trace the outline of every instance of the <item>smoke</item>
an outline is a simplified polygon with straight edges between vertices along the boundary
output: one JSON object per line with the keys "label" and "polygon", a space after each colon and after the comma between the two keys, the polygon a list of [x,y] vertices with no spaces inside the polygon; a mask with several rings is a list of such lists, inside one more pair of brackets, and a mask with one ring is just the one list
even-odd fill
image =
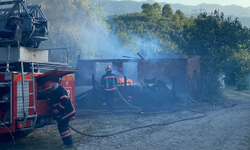
{"label": "smoke", "polygon": [[[166,51],[171,51],[170,46],[167,46],[167,50],[163,50],[162,46],[162,42],[156,37],[150,34],[147,38],[143,38],[136,35],[131,34],[129,35],[130,39],[125,46],[118,37],[110,31],[108,24],[104,24],[103,16],[98,17],[97,17],[95,21],[87,25],[82,28],[80,33],[81,37],[79,44],[81,48],[82,59],[131,59],[131,61],[125,62],[123,64],[123,73],[120,72],[113,66],[113,73],[119,77],[126,76],[136,82],[138,82],[138,63],[132,60],[136,59],[142,59],[136,54],[138,53],[145,59],[152,59],[163,58]],[[101,76],[101,75],[105,73],[104,69],[108,64],[112,65],[111,63],[96,63],[96,71],[95,75],[98,80]],[[147,70],[148,74],[155,74],[151,76],[158,74],[151,70]],[[152,66],[157,66],[157,61],[155,62],[151,60]],[[162,69],[161,67],[157,67],[152,70],[158,71]],[[123,57],[127,55],[129,57]]]}
{"label": "smoke", "polygon": [[[113,73],[119,78],[125,76],[129,79],[132,79],[135,84],[132,88],[136,87],[140,89],[140,93],[143,88],[149,88],[145,90],[153,90],[148,87],[148,83],[145,83],[145,87],[143,87],[144,78],[151,79],[156,78],[155,84],[156,92],[151,91],[152,93],[149,97],[144,95],[142,97],[138,97],[138,99],[150,99],[155,100],[164,99],[172,99],[171,94],[172,90],[178,90],[179,81],[174,82],[175,80],[174,76],[176,75],[175,72],[179,74],[185,74],[183,64],[176,65],[176,61],[161,61],[161,59],[171,57],[165,54],[173,53],[173,51],[168,43],[155,36],[149,33],[147,37],[143,37],[136,35],[126,33],[125,41],[121,41],[121,39],[111,31],[108,25],[105,21],[102,15],[101,16],[97,16],[93,22],[89,23],[82,27],[79,33],[81,38],[79,41],[79,44],[81,48],[82,59],[129,59],[122,63],[122,65],[109,62],[100,62],[96,61],[95,66],[93,70],[96,80],[100,80],[102,75],[105,73],[105,68],[107,65],[111,65],[113,69],[112,73]],[[181,96],[177,95],[182,99],[186,99],[185,98],[184,92],[177,92],[182,94]],[[160,105],[159,101],[153,103],[156,105]],[[136,61],[144,58],[145,61]],[[177,67],[180,71],[174,71]],[[138,52],[142,57],[142,58],[137,55]],[[171,104],[170,100],[168,103]],[[124,36],[118,35],[122,37]],[[89,74],[86,75],[90,76]]]}
{"label": "smoke", "polygon": [[[124,33],[126,37],[125,40],[127,41],[121,41],[125,39],[121,39],[113,32],[111,30],[106,22],[107,16],[103,16],[103,12],[99,14],[96,14],[95,19],[90,22],[82,27],[79,32],[81,39],[79,40],[79,44],[81,48],[82,59],[116,59],[133,58],[140,59],[140,57],[136,54],[139,53],[146,59],[152,59],[157,57],[155,56],[163,53],[172,51],[170,47],[167,43],[160,40],[156,37],[150,34],[146,37],[141,37],[137,35],[132,34]],[[110,19],[109,22],[113,22]],[[122,35],[119,36],[123,37]],[[128,56],[130,57],[123,57]],[[114,30],[116,29],[111,29]]]}
{"label": "smoke", "polygon": [[125,76],[130,79],[131,79],[135,82],[139,81],[138,80],[138,70],[137,72],[138,68],[138,63],[136,62],[126,62],[124,63],[123,64],[123,72],[124,76]]}
{"label": "smoke", "polygon": [[[140,59],[140,57],[136,54],[139,53],[146,59],[151,59],[156,58],[157,54],[171,51],[170,46],[166,46],[167,44],[152,34],[148,33],[143,37],[137,35],[131,34],[126,33],[129,39],[125,39],[125,42],[112,32],[107,21],[107,17],[102,7],[98,1],[94,1],[86,0],[82,1],[76,0],[72,1],[68,0],[61,3],[59,8],[54,6],[60,5],[56,2],[52,2],[47,0],[42,3],[37,0],[33,1],[29,0],[29,3],[34,4],[41,4],[45,14],[50,22],[50,29],[49,38],[51,39],[45,42],[40,46],[47,48],[48,47],[56,48],[54,47],[66,47],[69,51],[69,59],[71,64],[76,61],[77,55],[81,54],[81,58],[86,59],[120,59],[125,58]],[[54,56],[59,57],[64,57],[66,56],[58,53]],[[66,14],[63,12],[67,10]],[[124,56],[130,56],[128,57],[122,57]],[[122,37],[124,35],[119,35]]]}
{"label": "smoke", "polygon": [[226,87],[225,80],[226,75],[224,73],[221,73],[221,75],[220,73],[218,77],[219,89],[222,90]]}
{"label": "smoke", "polygon": [[140,54],[143,58],[147,59],[151,59],[155,58],[155,55],[163,49],[159,46],[159,42],[155,37],[154,38],[151,34],[148,39],[137,37],[139,36],[132,35],[131,38],[132,36],[130,43],[135,47],[135,51]]}
{"label": "smoke", "polygon": [[[84,54],[82,58],[87,59],[116,59],[133,58],[140,59],[140,58],[137,54],[137,53],[141,54],[143,58],[148,59],[153,59],[155,58],[162,53],[165,54],[168,52],[172,51],[169,46],[164,51],[161,45],[161,44],[157,38],[151,35],[147,39],[139,37],[140,36],[134,35],[129,35],[130,39],[127,43],[129,44],[125,45],[121,41],[121,39],[114,34],[110,32],[107,26],[100,26],[101,23],[96,24],[86,27],[81,30],[82,38],[80,44],[82,49],[81,53]],[[124,57],[124,56],[128,56],[129,57]]]}
{"label": "smoke", "polygon": [[82,35],[82,41],[84,41],[80,44],[82,49],[83,58],[86,59],[97,59],[95,58],[104,59],[112,59],[117,58],[115,59],[121,58],[125,55],[131,55],[131,51],[125,47],[122,46],[119,40],[116,36],[111,34],[108,32],[108,28],[105,26],[93,25],[90,27],[86,27],[81,31]]}
{"label": "smoke", "polygon": [[[142,59],[136,54],[138,53],[145,59],[154,59],[163,58],[166,56],[167,52],[171,52],[172,50],[169,45],[165,41],[165,43],[158,38],[149,33],[147,37],[141,37],[137,35],[131,34],[127,34],[129,40],[125,42],[123,41],[116,35],[111,31],[108,24],[106,24],[106,17],[103,16],[103,14],[97,14],[94,20],[93,20],[81,28],[80,33],[79,31],[80,37],[79,44],[81,48],[81,52],[82,56],[81,59],[131,59],[131,61],[125,62],[123,64],[123,70],[122,74],[113,66],[113,73],[120,77],[126,76],[136,82],[138,82],[138,63],[132,59]],[[97,63],[96,68],[96,76],[99,80],[100,76],[105,73],[104,69],[107,64],[112,65],[111,63]],[[165,70],[161,68],[163,66],[159,66],[151,70],[147,70],[147,76],[151,76],[155,77],[159,72],[163,73]],[[170,80],[165,77],[159,77],[159,79],[165,79],[168,84],[171,85]],[[157,66],[157,62],[151,60],[152,66]],[[123,57],[127,55],[129,57]]]}

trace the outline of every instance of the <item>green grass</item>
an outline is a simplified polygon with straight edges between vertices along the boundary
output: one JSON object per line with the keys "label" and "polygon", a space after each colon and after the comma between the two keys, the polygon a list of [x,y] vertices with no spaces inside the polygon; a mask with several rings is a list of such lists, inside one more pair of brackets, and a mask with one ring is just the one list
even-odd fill
{"label": "green grass", "polygon": [[233,99],[237,99],[235,100],[240,99],[250,99],[250,90],[244,90],[240,91],[235,88],[237,87],[231,86],[227,86],[223,91],[223,95],[228,98]]}
{"label": "green grass", "polygon": [[[58,132],[57,127],[56,125],[53,125],[45,127],[37,129],[36,129],[31,133],[25,137],[22,138],[15,141],[16,142],[15,146],[12,141],[4,143],[1,143],[1,150],[59,150],[62,143],[62,141]],[[72,148],[72,150],[75,149],[77,148]]]}
{"label": "green grass", "polygon": [[244,138],[240,144],[241,145],[246,147],[248,149],[246,150],[250,150],[250,136],[246,136],[248,137],[244,137]]}

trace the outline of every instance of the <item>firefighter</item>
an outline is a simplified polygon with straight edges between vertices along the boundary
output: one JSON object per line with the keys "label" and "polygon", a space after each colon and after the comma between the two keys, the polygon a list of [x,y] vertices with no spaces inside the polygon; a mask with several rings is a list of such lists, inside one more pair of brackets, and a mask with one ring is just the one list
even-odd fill
{"label": "firefighter", "polygon": [[116,89],[117,81],[117,80],[116,76],[112,73],[112,69],[110,65],[106,65],[108,66],[105,69],[106,73],[102,76],[101,81],[100,87],[102,88],[107,101],[108,108],[111,112],[112,111],[115,109],[114,102],[114,93]]}
{"label": "firefighter", "polygon": [[66,90],[58,83],[52,81],[48,81],[43,84],[43,90],[47,93],[52,105],[53,111],[53,116],[56,121],[57,121],[58,125],[58,129],[63,142],[62,148],[69,148],[73,146],[73,144],[71,134],[69,127],[69,122],[72,117],[75,116],[75,109],[70,99]]}

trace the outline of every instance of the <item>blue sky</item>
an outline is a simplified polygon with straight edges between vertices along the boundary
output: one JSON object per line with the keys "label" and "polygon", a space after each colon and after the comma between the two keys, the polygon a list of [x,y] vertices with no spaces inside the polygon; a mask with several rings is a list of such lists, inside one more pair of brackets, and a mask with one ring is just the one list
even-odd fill
{"label": "blue sky", "polygon": [[[227,5],[231,5],[233,4],[245,7],[250,7],[250,0],[153,0],[158,2],[175,3],[179,3],[187,5],[197,5],[201,3],[214,4]],[[147,1],[145,0],[134,0],[137,1]]]}

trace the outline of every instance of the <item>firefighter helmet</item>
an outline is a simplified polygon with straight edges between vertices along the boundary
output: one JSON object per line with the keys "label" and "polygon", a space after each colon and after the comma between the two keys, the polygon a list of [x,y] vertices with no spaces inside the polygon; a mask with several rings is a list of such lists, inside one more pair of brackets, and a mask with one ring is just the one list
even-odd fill
{"label": "firefighter helmet", "polygon": [[53,91],[55,88],[55,84],[57,84],[53,81],[46,81],[43,85],[42,87],[44,91]]}
{"label": "firefighter helmet", "polygon": [[105,69],[105,71],[112,71],[112,67],[109,65],[107,65]]}

